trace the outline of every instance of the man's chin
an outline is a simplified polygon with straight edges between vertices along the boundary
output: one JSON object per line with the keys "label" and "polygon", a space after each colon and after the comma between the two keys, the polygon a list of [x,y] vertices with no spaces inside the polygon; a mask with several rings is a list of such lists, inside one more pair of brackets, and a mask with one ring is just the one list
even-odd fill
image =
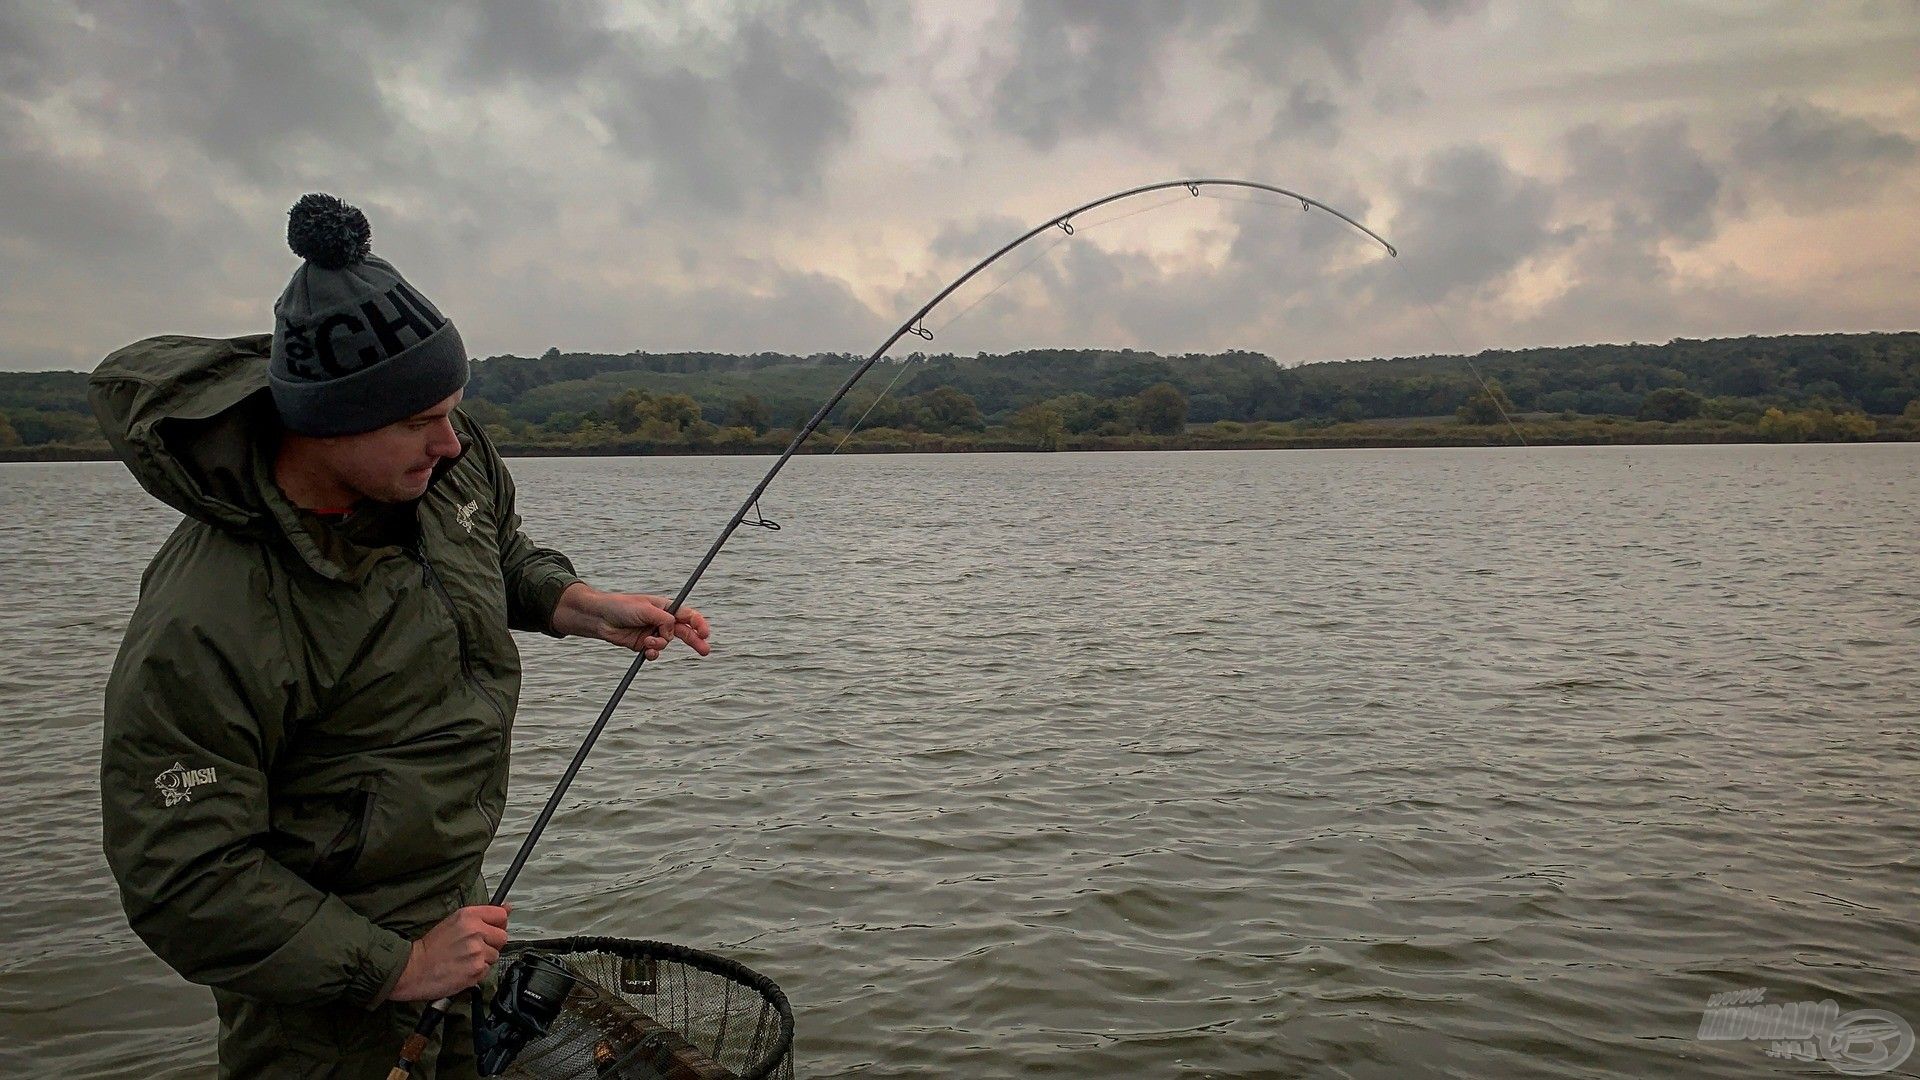
{"label": "man's chin", "polygon": [[424,495],[432,480],[432,468],[423,470],[405,472],[384,490],[367,496],[378,502],[396,504],[414,501]]}
{"label": "man's chin", "polygon": [[423,495],[432,482],[433,476],[432,467],[422,470],[409,472],[403,475],[402,481],[398,486],[404,493],[398,501],[406,501],[418,498]]}

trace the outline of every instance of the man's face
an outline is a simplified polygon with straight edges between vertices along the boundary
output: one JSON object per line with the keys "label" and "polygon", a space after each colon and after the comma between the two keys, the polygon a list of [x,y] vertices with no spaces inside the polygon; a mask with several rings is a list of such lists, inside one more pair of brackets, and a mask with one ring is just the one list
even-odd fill
{"label": "man's face", "polygon": [[448,417],[464,395],[461,390],[419,413],[368,433],[324,439],[327,468],[342,486],[365,499],[387,503],[408,502],[423,495],[431,481],[433,470],[440,461],[459,455],[461,446]]}

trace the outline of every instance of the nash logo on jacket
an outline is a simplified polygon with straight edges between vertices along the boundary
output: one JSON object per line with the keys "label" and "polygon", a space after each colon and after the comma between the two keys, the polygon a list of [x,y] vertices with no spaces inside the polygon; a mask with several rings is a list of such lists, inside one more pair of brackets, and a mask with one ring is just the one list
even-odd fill
{"label": "nash logo on jacket", "polygon": [[159,774],[155,780],[155,786],[159,791],[166,807],[172,807],[182,802],[190,802],[192,788],[217,782],[216,767],[189,769],[177,761],[172,767]]}

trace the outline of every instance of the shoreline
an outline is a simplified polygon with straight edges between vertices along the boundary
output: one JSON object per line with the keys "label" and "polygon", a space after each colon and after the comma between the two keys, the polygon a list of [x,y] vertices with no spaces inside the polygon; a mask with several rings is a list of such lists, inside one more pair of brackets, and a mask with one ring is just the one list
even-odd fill
{"label": "shoreline", "polygon": [[[1198,434],[1174,436],[1120,436],[1070,438],[1048,451],[1023,440],[957,440],[929,437],[915,441],[852,441],[838,452],[853,454],[948,454],[1078,452],[1454,448],[1523,449],[1539,447],[1659,445],[1767,445],[1920,442],[1916,433],[1884,429],[1866,438],[1781,440],[1763,438],[1751,430],[1681,430],[1665,432],[1636,431],[1637,423],[1621,423],[1619,433],[1527,431],[1524,446],[1504,427],[1465,427],[1456,435],[1395,436],[1391,430],[1337,431],[1251,438],[1227,438]],[[624,441],[593,445],[561,445],[496,441],[502,457],[631,457],[768,456],[783,451],[784,440],[774,443],[755,443],[729,447]],[[115,461],[119,458],[106,446],[42,445],[0,448],[0,464]],[[822,438],[804,445],[797,453],[811,455],[834,453],[832,441]]]}

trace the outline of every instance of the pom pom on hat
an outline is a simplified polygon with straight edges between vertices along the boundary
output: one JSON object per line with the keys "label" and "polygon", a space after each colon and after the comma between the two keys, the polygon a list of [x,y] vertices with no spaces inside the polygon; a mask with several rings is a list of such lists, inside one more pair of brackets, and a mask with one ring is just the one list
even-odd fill
{"label": "pom pom on hat", "polygon": [[290,210],[287,234],[288,245],[296,255],[324,269],[338,270],[362,261],[370,254],[371,227],[364,213],[330,194],[311,193],[302,196]]}

